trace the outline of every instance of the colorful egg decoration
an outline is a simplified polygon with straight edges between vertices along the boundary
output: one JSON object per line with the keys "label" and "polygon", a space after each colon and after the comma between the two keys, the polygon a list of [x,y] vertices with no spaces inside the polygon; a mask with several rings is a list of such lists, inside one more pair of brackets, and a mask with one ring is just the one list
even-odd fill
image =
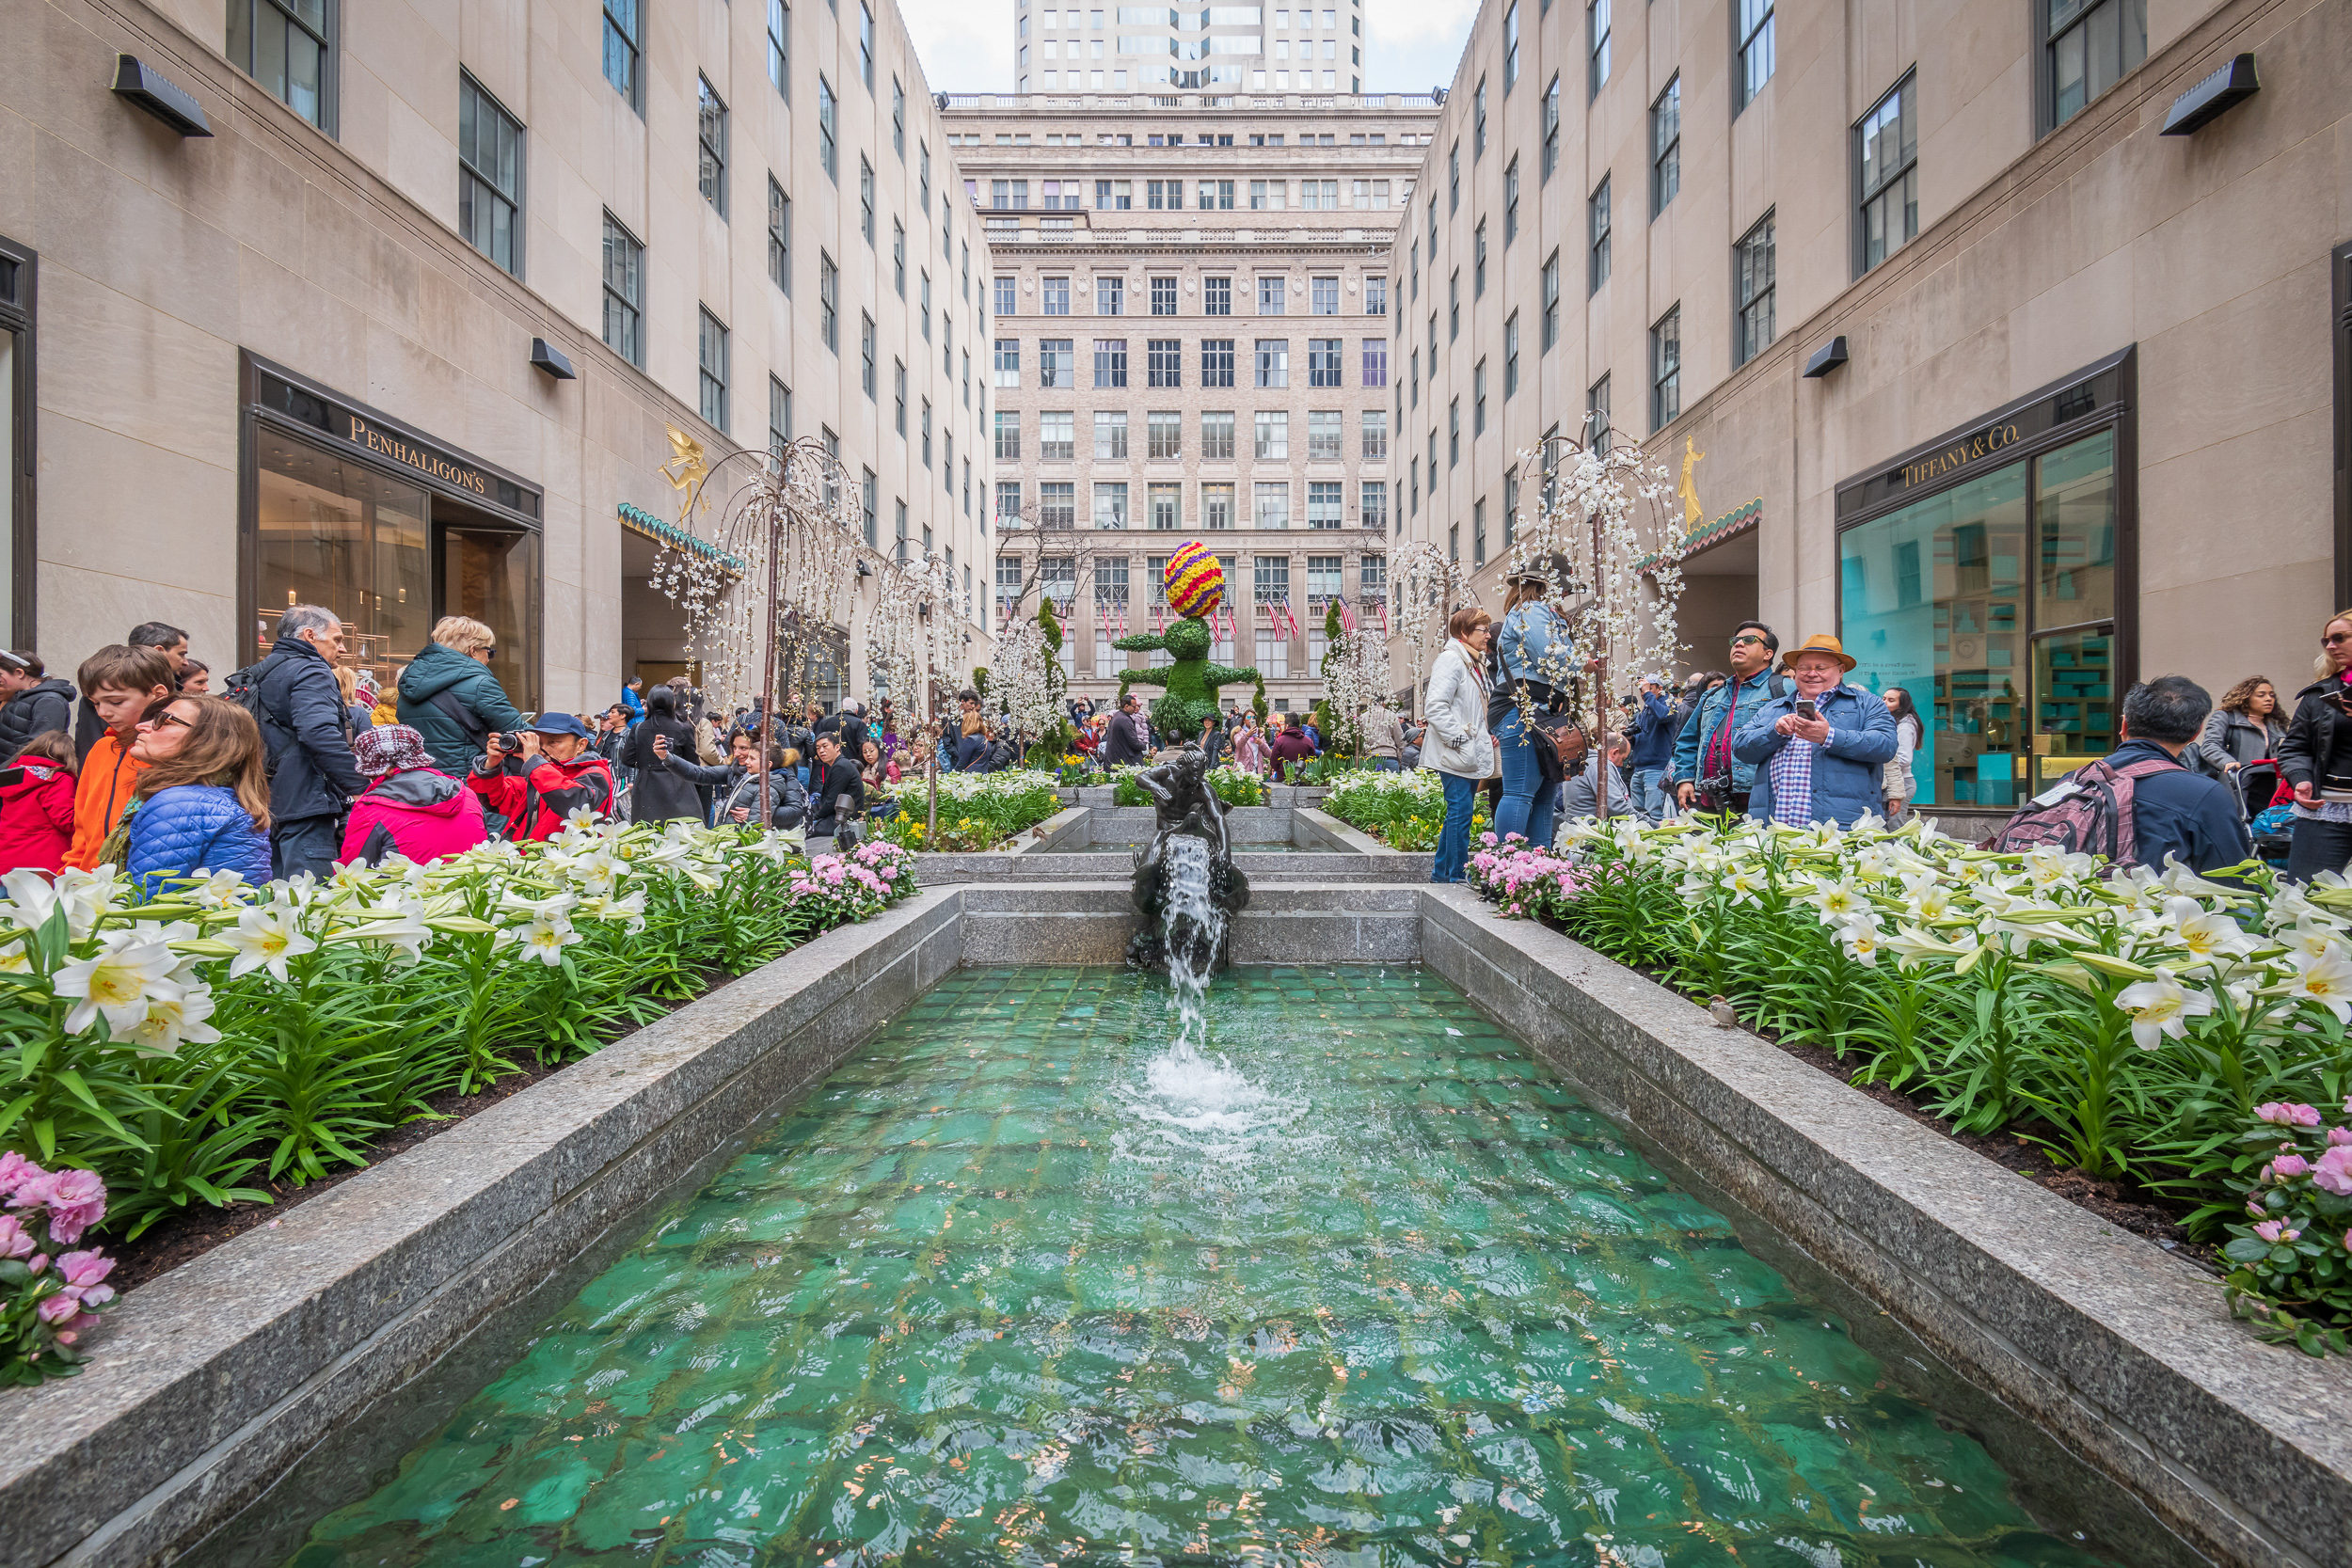
{"label": "colorful egg decoration", "polygon": [[1190,618],[1205,617],[1220,604],[1224,590],[1223,571],[1216,556],[1201,542],[1192,541],[1182,545],[1169,558],[1164,569],[1163,578],[1168,604],[1178,616]]}

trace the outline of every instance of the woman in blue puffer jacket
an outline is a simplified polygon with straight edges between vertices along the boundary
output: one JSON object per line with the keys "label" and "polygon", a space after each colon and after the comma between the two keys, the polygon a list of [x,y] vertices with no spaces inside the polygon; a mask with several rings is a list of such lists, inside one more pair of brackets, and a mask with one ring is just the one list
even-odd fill
{"label": "woman in blue puffer jacket", "polygon": [[261,732],[252,717],[238,704],[214,696],[181,696],[139,726],[131,755],[148,766],[138,778],[133,801],[108,841],[104,858],[119,863],[146,895],[154,896],[173,879],[235,870],[256,885],[270,879],[269,787]]}

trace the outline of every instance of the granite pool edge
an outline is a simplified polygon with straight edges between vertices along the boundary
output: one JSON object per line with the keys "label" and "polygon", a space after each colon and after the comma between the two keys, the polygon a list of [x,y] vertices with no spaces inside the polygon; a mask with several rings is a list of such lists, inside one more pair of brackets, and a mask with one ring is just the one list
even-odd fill
{"label": "granite pool edge", "polygon": [[961,889],[929,890],[870,921],[831,931],[405,1152],[139,1288],[108,1319],[83,1376],[0,1394],[9,1441],[0,1449],[0,1568],[165,1562],[246,1506],[308,1448],[429,1366],[508,1302],[521,1297],[777,1101],[808,1086],[961,962]]}
{"label": "granite pool edge", "polygon": [[1502,922],[1465,889],[1428,889],[1423,895],[1422,958],[1607,1115],[1768,1224],[1780,1237],[1901,1323],[1959,1371],[2130,1491],[2193,1547],[2224,1563],[2302,1568],[2352,1561],[2352,1440],[2339,1416],[2352,1402],[2352,1367],[2260,1342],[2228,1315],[2217,1282],[2192,1266],[1860,1093],[1613,961],[1533,922]]}

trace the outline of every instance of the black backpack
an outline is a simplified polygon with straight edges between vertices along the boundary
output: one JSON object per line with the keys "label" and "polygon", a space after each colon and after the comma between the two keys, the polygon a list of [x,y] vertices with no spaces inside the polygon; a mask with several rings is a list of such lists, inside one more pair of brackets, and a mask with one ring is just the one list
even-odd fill
{"label": "black backpack", "polygon": [[262,677],[276,657],[275,652],[262,660],[236,670],[228,676],[222,695],[245,709],[255,720],[264,743],[265,776],[273,778],[278,768],[279,745],[271,733],[273,728],[283,729],[269,710],[261,691]]}

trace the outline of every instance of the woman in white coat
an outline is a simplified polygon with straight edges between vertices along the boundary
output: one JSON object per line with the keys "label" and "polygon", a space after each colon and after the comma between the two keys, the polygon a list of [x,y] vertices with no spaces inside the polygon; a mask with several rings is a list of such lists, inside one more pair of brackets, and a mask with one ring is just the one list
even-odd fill
{"label": "woman in white coat", "polygon": [[1486,723],[1488,687],[1484,672],[1486,648],[1491,630],[1491,619],[1483,609],[1458,609],[1448,622],[1448,641],[1436,657],[1428,679],[1423,707],[1428,724],[1419,765],[1437,770],[1442,777],[1447,812],[1430,874],[1432,882],[1459,882],[1465,879],[1474,803],[1485,780],[1496,771],[1497,752]]}

